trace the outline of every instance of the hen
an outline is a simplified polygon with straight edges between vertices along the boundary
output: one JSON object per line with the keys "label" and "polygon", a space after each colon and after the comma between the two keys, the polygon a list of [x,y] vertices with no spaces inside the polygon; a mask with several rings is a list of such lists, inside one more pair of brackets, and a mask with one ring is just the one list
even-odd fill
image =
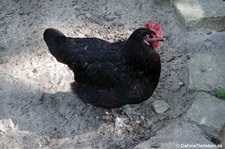
{"label": "hen", "polygon": [[[130,36],[127,41],[111,43],[101,39],[95,38],[73,38],[67,37],[58,30],[50,28],[46,29],[44,33],[44,39],[50,52],[58,61],[67,65],[73,71],[75,82],[71,85],[73,90],[83,102],[88,103],[94,106],[109,109],[118,108],[124,106],[126,113],[130,118],[132,114],[136,114],[127,104],[137,104],[146,100],[152,95],[158,83],[160,75],[161,67],[160,56],[154,49],[159,47],[159,41],[163,41],[163,33],[160,25],[152,23],[145,24],[146,28],[137,28]],[[116,115],[116,126],[121,124],[119,119]]]}

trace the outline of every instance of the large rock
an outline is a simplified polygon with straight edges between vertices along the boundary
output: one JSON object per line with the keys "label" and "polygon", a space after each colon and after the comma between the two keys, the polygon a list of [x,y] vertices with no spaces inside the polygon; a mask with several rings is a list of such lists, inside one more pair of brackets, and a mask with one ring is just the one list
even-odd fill
{"label": "large rock", "polygon": [[224,24],[225,22],[225,3],[221,0],[174,0],[173,2],[176,14],[178,19],[182,25],[182,26],[186,28],[190,28],[194,29],[195,28],[204,26],[204,27],[216,29],[220,30],[225,28]]}
{"label": "large rock", "polygon": [[189,110],[187,111],[186,118],[188,120],[193,121],[202,126],[208,128],[205,130],[212,135],[216,137],[219,137],[219,134],[222,129],[222,128],[225,123],[225,102],[216,98],[217,97],[210,96],[210,95],[206,93],[200,92],[197,96]]}
{"label": "large rock", "polygon": [[[214,144],[205,138],[201,131],[197,126],[187,123],[172,123],[174,124],[170,125],[163,129],[158,132],[156,136],[151,138],[135,147],[135,149],[156,149],[154,148],[161,149],[174,149],[181,148],[190,149],[197,148],[206,149],[210,148],[215,149],[215,144]],[[204,145],[209,145],[207,146],[202,146]]]}
{"label": "large rock", "polygon": [[190,60],[189,65],[189,88],[192,90],[199,90],[210,91],[216,88],[225,88],[225,62],[224,55],[225,57],[225,53],[223,50],[223,52],[216,54],[198,54],[196,55]]}
{"label": "large rock", "polygon": [[221,144],[224,148],[223,149],[225,148],[225,127],[224,125],[223,130],[221,136]]}
{"label": "large rock", "polygon": [[201,33],[201,31],[197,32],[199,33],[193,32],[189,34],[188,35],[186,38],[187,39],[187,43],[184,45],[187,53],[191,57],[197,53],[210,53],[214,55],[221,55],[219,54],[225,55],[225,39],[225,32],[213,32],[209,31],[207,34]]}
{"label": "large rock", "polygon": [[156,113],[161,114],[167,111],[170,107],[170,105],[164,101],[162,100],[155,100],[152,105],[153,105],[153,107],[156,112]]}

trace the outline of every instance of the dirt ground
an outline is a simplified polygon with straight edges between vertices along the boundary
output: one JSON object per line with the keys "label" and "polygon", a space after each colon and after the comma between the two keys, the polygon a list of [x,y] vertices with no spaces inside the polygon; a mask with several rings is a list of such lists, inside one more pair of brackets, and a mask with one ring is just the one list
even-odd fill
{"label": "dirt ground", "polygon": [[[182,121],[182,116],[190,106],[194,95],[188,89],[186,64],[189,58],[185,45],[188,34],[181,30],[174,15],[172,7],[167,1],[161,0],[157,1],[141,0],[120,1],[98,0],[94,1],[90,0],[69,0],[65,1],[57,0],[2,0],[0,6],[0,120],[0,137],[2,141],[0,143],[2,148],[11,148],[15,147],[22,148],[131,148],[155,135],[158,130],[175,121]],[[49,53],[43,39],[43,31],[47,28],[57,28],[67,35],[73,37],[96,37],[105,39],[113,42],[119,40],[126,40],[135,28],[142,27],[149,20],[154,20],[162,26],[165,36],[169,38],[161,45],[160,52],[162,63],[162,70],[159,84],[153,96],[145,102],[138,105],[133,105],[133,107],[138,107],[137,111],[146,114],[141,117],[137,117],[132,121],[127,121],[130,129],[122,129],[118,131],[113,131],[114,125],[113,118],[110,111],[85,104],[73,94],[70,89],[70,85],[73,81],[73,73],[64,65],[57,62]],[[157,99],[164,100],[170,105],[170,109],[163,114],[157,114],[152,107],[152,102]],[[121,117],[127,117],[123,114],[121,109],[117,109]],[[181,87],[179,82],[184,83]]]}

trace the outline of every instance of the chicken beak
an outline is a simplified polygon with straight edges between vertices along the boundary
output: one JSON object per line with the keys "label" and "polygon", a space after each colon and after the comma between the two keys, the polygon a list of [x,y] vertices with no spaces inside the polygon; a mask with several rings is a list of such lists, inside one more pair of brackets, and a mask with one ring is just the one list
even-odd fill
{"label": "chicken beak", "polygon": [[165,41],[166,39],[162,37],[158,38],[157,37],[156,41]]}
{"label": "chicken beak", "polygon": [[159,41],[165,41],[165,38],[161,37],[152,37],[154,38],[147,36],[145,36],[143,41],[144,41],[145,44],[150,45],[148,44],[154,42]]}

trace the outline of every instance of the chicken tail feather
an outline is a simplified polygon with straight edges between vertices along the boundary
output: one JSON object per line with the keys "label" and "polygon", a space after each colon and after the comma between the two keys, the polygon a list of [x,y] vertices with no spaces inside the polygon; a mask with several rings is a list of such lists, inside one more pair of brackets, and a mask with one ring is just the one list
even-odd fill
{"label": "chicken tail feather", "polygon": [[50,52],[58,61],[62,62],[63,59],[61,53],[60,54],[61,45],[60,41],[62,41],[59,39],[64,38],[66,38],[66,36],[62,33],[56,29],[50,28],[49,28],[45,30],[43,36],[44,36],[44,40],[46,43],[48,47]]}

